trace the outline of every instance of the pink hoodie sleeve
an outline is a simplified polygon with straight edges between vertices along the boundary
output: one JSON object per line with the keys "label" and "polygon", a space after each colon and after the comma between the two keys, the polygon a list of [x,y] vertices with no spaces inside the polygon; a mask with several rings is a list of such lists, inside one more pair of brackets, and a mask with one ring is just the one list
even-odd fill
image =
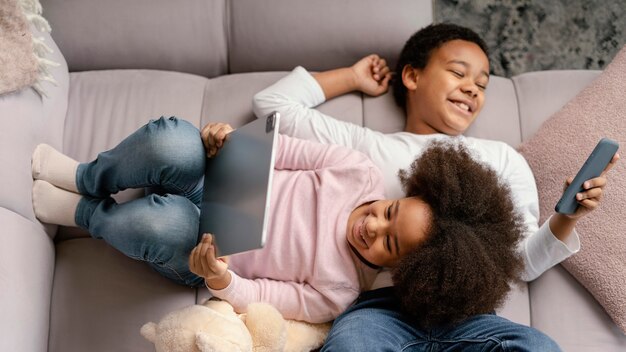
{"label": "pink hoodie sleeve", "polygon": [[317,290],[307,284],[290,281],[286,282],[267,279],[259,279],[251,280],[242,278],[231,271],[232,282],[226,288],[219,290],[208,289],[212,295],[229,302],[238,313],[244,313],[249,303],[262,302],[269,303],[280,311],[285,319],[292,319],[315,323],[331,321],[344,311],[358,297],[358,292],[352,288],[344,287],[334,287],[329,289]]}

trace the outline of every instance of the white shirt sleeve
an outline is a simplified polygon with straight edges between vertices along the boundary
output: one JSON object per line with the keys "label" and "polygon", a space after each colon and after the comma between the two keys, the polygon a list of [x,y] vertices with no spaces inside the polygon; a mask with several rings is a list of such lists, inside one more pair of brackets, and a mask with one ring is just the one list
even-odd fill
{"label": "white shirt sleeve", "polygon": [[523,279],[526,281],[531,281],[539,276],[550,268],[578,252],[580,248],[580,243],[578,235],[575,230],[570,234],[565,242],[558,240],[551,231],[549,225],[550,218],[548,218],[535,234],[531,234],[523,243],[525,247],[523,251],[525,253],[526,269]]}
{"label": "white shirt sleeve", "polygon": [[265,116],[274,111],[280,112],[280,133],[301,139],[317,141],[326,144],[337,144],[359,150],[359,146],[367,141],[376,132],[348,122],[338,120],[322,113],[313,108],[326,101],[322,89],[313,76],[302,67],[297,67],[292,72],[275,83],[255,95],[253,101],[253,110],[257,117]]}

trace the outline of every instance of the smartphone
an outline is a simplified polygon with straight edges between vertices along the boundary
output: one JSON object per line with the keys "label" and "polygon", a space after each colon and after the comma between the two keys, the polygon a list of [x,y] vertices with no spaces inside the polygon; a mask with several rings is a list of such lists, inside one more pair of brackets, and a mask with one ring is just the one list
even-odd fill
{"label": "smartphone", "polygon": [[616,141],[606,138],[602,138],[598,143],[590,155],[576,175],[572,182],[566,189],[555,207],[556,212],[564,214],[574,214],[579,205],[576,199],[576,194],[583,191],[583,183],[588,180],[599,176],[609,163],[617,151],[619,146]]}

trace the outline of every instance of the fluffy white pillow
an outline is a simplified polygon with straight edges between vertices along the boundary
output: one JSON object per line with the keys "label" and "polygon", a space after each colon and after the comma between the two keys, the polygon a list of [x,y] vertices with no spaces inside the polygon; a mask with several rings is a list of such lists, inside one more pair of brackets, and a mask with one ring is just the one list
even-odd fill
{"label": "fluffy white pillow", "polygon": [[41,33],[50,32],[50,27],[46,19],[41,16],[42,8],[38,0],[8,0],[0,2],[0,62],[0,95],[19,90],[31,85],[42,97],[47,95],[42,85],[43,81],[56,83],[50,72],[50,68],[60,65],[46,58],[52,51],[45,43],[43,37],[37,36],[37,32],[31,34],[31,24]]}

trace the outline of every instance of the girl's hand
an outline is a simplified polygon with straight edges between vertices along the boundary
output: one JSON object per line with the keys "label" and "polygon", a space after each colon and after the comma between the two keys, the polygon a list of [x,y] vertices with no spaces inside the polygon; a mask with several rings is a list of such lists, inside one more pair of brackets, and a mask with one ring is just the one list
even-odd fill
{"label": "girl's hand", "polygon": [[375,54],[373,54],[363,58],[351,66],[355,79],[355,83],[358,90],[372,96],[378,96],[383,94],[388,91],[390,79],[392,75],[386,61]]}
{"label": "girl's hand", "polygon": [[[571,219],[577,220],[594,210],[598,207],[603,197],[604,189],[607,183],[606,173],[615,166],[620,157],[616,152],[611,161],[604,170],[599,177],[588,180],[583,183],[583,191],[576,194],[576,198],[578,202],[579,206],[574,214],[564,215]],[[566,180],[565,189],[573,180],[572,176]]]}
{"label": "girl's hand", "polygon": [[204,234],[201,241],[192,251],[189,258],[189,267],[192,272],[205,279],[206,283],[210,288],[217,289],[221,289],[226,287],[230,284],[231,278],[230,274],[227,269],[228,269],[227,258],[217,258],[216,255],[217,249],[213,242],[213,236],[210,234]]}
{"label": "girl's hand", "polygon": [[233,132],[234,130],[229,124],[225,123],[208,123],[201,131],[201,137],[206,151],[209,158],[214,157],[227,139],[229,133]]}

